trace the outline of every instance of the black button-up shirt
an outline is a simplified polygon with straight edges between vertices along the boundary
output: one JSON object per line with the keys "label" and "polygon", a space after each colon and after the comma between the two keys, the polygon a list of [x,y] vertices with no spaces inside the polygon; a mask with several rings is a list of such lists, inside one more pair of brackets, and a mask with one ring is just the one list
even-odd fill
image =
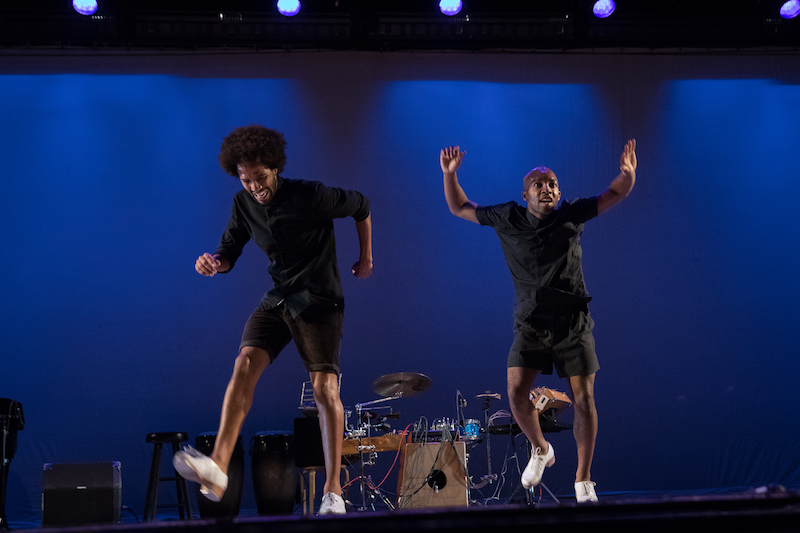
{"label": "black button-up shirt", "polygon": [[515,316],[523,320],[535,312],[552,312],[586,305],[590,299],[583,279],[580,239],[584,222],[597,216],[597,198],[593,197],[564,203],[546,219],[540,220],[515,202],[492,206],[479,206],[476,211],[479,224],[493,227],[500,239],[507,265],[512,275],[516,296]]}
{"label": "black button-up shirt", "polygon": [[235,194],[231,216],[216,253],[228,259],[232,270],[244,247],[251,237],[270,259],[269,272],[275,286],[261,298],[264,308],[274,307],[283,301],[292,315],[296,316],[310,305],[344,302],[336,255],[333,219],[351,216],[357,221],[365,220],[370,214],[370,200],[359,192],[328,187],[318,182],[288,179],[278,176],[277,192],[268,206],[261,205],[244,189]]}

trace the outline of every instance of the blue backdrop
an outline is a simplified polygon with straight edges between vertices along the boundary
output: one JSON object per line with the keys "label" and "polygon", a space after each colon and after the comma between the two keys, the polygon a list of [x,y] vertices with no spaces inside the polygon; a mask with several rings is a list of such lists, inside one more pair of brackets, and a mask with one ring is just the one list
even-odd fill
{"label": "blue backdrop", "polygon": [[[450,216],[443,198],[437,152],[446,145],[459,144],[468,152],[459,175],[468,196],[482,205],[521,199],[521,179],[533,166],[548,165],[558,174],[565,199],[597,194],[614,179],[624,141],[636,136],[640,166],[636,187],[625,203],[585,225],[584,264],[601,366],[597,381],[600,432],[593,474],[599,492],[737,491],[773,482],[800,489],[800,431],[796,422],[798,350],[790,332],[798,329],[798,223],[792,206],[800,190],[795,158],[800,141],[800,57],[780,57],[421,54],[322,53],[212,56],[0,57],[0,155],[3,161],[0,218],[7,242],[2,269],[0,396],[22,401],[27,421],[10,471],[7,513],[13,527],[39,523],[42,463],[122,461],[124,503],[141,515],[151,449],[143,437],[153,431],[214,432],[244,320],[270,285],[264,255],[253,245],[231,274],[205,279],[192,270],[197,255],[215,249],[239,183],[221,171],[216,158],[222,138],[234,127],[258,122],[283,131],[288,141],[286,175],[364,191],[373,201],[375,274],[365,282],[344,276],[347,311],[342,352],[342,398],[347,406],[376,399],[370,384],[381,375],[399,371],[425,372],[434,384],[425,394],[392,402],[399,430],[420,418],[455,417],[456,390],[468,398],[467,417],[484,418],[476,394],[489,390],[503,394],[490,410],[506,409],[505,358],[511,338],[512,286],[495,233]],[[291,429],[305,372],[292,345],[265,374],[243,433],[246,442],[257,431]],[[544,480],[557,493],[570,494],[576,457],[570,433],[552,435],[560,459]],[[354,225],[350,219],[336,222],[340,269],[346,274],[359,253]],[[469,472],[477,478],[487,471],[484,448],[472,452]],[[493,441],[493,471],[501,470],[506,441]],[[381,453],[373,477],[381,479],[394,458]],[[256,508],[247,475],[243,509]],[[566,383],[547,377],[542,383],[564,391]]]}

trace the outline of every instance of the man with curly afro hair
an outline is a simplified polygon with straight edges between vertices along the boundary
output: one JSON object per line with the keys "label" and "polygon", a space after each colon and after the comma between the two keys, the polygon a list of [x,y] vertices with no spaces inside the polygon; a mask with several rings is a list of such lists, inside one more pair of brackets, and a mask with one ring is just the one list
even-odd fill
{"label": "man with curly afro hair", "polygon": [[194,267],[199,274],[210,277],[231,271],[250,238],[265,252],[270,261],[268,269],[274,287],[265,294],[245,325],[233,372],[224,397],[219,427],[212,455],[206,456],[189,447],[173,456],[175,467],[184,478],[201,484],[200,492],[213,501],[219,501],[226,490],[229,463],[245,418],[252,404],[255,387],[261,375],[292,339],[309,373],[318,410],[327,478],[319,514],[340,514],[346,512],[340,482],[342,439],[344,413],[338,389],[339,359],[344,303],[336,255],[333,218],[354,218],[360,245],[360,258],[350,269],[356,278],[365,279],[373,273],[370,200],[359,192],[326,186],[319,182],[289,179],[281,176],[286,163],[283,133],[258,125],[236,128],[224,139],[219,156],[221,166],[229,174],[238,178],[244,189],[235,194],[231,216],[216,252],[201,254]]}

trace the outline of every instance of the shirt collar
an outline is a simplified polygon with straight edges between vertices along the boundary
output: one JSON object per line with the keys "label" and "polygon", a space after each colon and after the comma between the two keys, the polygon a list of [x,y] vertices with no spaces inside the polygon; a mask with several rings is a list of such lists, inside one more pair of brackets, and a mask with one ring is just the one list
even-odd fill
{"label": "shirt collar", "polygon": [[544,220],[540,219],[535,216],[525,207],[526,216],[528,221],[534,228],[538,228],[542,224],[546,222],[550,217]]}
{"label": "shirt collar", "polygon": [[282,176],[278,175],[277,174],[276,184],[276,188],[275,197],[278,197],[280,194],[282,186],[285,180]]}

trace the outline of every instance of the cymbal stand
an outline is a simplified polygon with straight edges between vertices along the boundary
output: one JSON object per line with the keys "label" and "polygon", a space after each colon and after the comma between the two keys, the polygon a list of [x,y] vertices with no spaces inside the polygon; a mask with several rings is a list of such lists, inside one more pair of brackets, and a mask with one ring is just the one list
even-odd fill
{"label": "cymbal stand", "polygon": [[[361,507],[357,507],[357,511],[375,510],[374,500],[379,497],[390,510],[395,510],[395,506],[391,502],[377,487],[373,488],[371,485],[371,477],[365,474],[365,466],[374,466],[376,457],[375,446],[371,444],[365,445],[363,441],[365,436],[370,443],[371,431],[371,425],[362,421],[362,411],[364,407],[400,398],[403,392],[398,392],[395,395],[355,405],[356,409],[358,424],[358,429],[350,434],[358,438],[358,443],[357,450],[360,455],[360,468],[359,483],[361,495]],[[366,452],[367,460],[363,460]],[[369,496],[369,505],[366,503]]]}
{"label": "cymbal stand", "polygon": [[477,395],[478,398],[482,398],[484,402],[482,409],[484,412],[484,425],[486,436],[487,464],[487,474],[482,477],[480,482],[472,487],[477,489],[481,488],[487,484],[490,484],[497,480],[497,474],[492,474],[491,457],[491,435],[489,431],[489,409],[490,401],[494,399],[500,399],[500,394],[492,393],[488,391],[486,393]]}
{"label": "cymbal stand", "polygon": [[492,475],[491,454],[491,439],[490,434],[488,430],[489,418],[489,405],[492,398],[490,397],[485,397],[484,400],[483,410],[484,412],[484,427],[486,428],[487,442],[486,451],[487,449],[487,478],[491,484],[497,477]]}

